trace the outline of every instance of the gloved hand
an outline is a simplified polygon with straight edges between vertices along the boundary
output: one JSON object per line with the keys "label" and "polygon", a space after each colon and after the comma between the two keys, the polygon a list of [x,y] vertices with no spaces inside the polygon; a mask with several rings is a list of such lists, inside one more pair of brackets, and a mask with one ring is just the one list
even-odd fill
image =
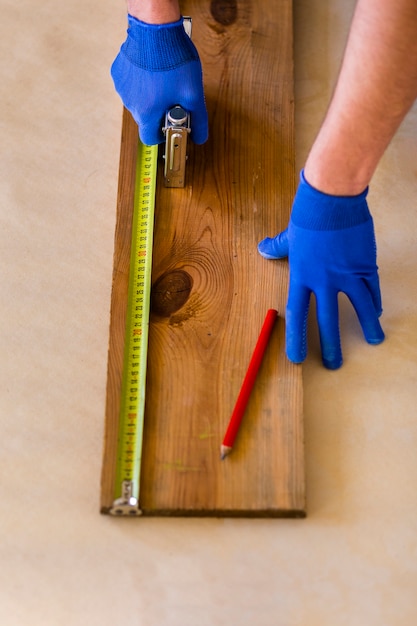
{"label": "gloved hand", "polygon": [[139,127],[140,138],[145,145],[153,145],[164,141],[162,130],[166,111],[176,105],[180,105],[191,114],[191,139],[198,144],[205,143],[208,135],[208,123],[203,88],[201,64],[197,50],[184,29],[182,18],[176,22],[160,25],[153,25],[145,23],[128,14],[128,36],[111,68],[111,74],[116,88],[125,106],[132,114]]}
{"label": "gloved hand", "polygon": [[331,196],[316,190],[306,180],[302,171],[301,180],[294,201],[288,229],[273,238],[266,238],[258,244],[258,252],[267,259],[289,258],[289,292],[286,310],[286,352],[289,359],[298,364],[306,358],[307,317],[311,293],[315,293],[323,364],[330,369],[336,369],[342,365],[337,296],[339,292],[345,292],[356,310],[366,341],[371,344],[383,342],[384,334],[378,319],[382,312],[380,288],[376,262],[376,246],[373,223],[366,200],[367,190],[356,196]]}

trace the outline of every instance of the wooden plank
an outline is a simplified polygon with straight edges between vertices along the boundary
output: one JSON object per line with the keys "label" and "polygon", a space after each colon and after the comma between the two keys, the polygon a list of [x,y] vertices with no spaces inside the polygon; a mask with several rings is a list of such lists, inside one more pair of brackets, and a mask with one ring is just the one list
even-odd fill
{"label": "wooden plank", "polygon": [[[292,4],[291,0],[228,1],[205,3],[189,0],[181,4],[183,13],[193,16],[193,37],[203,62],[205,89],[210,121],[210,140],[203,146],[191,146],[187,169],[187,183],[184,189],[164,189],[161,170],[157,186],[153,268],[153,281],[140,507],[146,515],[305,516],[305,504],[301,367],[288,362],[284,353],[284,315],[288,274],[287,262],[266,262],[256,252],[258,240],[286,226],[295,189],[294,160],[292,28]],[[129,114],[125,113],[123,121],[110,333],[105,440],[101,501],[102,511],[107,511],[113,500],[118,411],[123,357],[124,326],[131,232],[132,198],[137,129]],[[278,309],[280,316],[262,365],[232,454],[220,462],[219,447],[268,307]]]}

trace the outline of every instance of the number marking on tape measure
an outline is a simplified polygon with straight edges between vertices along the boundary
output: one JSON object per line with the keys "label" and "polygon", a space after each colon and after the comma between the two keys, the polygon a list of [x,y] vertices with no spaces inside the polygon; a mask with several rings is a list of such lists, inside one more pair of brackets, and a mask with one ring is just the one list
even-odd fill
{"label": "number marking on tape measure", "polygon": [[136,516],[141,514],[139,503],[139,494],[145,401],[150,301],[156,177],[158,146],[145,146],[139,141],[137,158],[132,231],[132,238],[125,340],[117,455],[115,498],[110,514]]}

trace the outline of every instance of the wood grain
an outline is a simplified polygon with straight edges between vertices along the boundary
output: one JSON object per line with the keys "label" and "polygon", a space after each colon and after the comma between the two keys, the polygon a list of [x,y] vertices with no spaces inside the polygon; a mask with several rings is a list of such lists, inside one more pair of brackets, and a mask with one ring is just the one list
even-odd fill
{"label": "wood grain", "polygon": [[[206,97],[210,121],[210,139],[204,146],[190,146],[185,189],[165,189],[160,169],[157,187],[153,266],[153,281],[140,507],[148,515],[305,516],[305,503],[301,367],[289,363],[284,354],[284,315],[288,274],[287,262],[267,262],[257,254],[256,245],[261,238],[286,227],[295,186],[294,157],[292,29],[292,4],[291,0],[221,1],[206,3],[189,0],[181,4],[182,12],[193,16],[193,38],[202,59]],[[124,320],[126,306],[137,129],[129,114],[124,113],[123,122],[110,332],[105,442],[103,466],[101,508],[107,512],[113,499],[118,413],[123,356]],[[275,328],[250,399],[233,452],[220,462],[220,445],[268,307],[277,309],[281,316]]]}

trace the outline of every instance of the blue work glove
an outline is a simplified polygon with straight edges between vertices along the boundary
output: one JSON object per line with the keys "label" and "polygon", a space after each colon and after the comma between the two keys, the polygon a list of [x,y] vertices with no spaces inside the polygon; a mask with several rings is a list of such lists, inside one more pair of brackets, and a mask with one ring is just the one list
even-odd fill
{"label": "blue work glove", "polygon": [[164,142],[162,130],[166,111],[176,105],[180,105],[191,114],[191,139],[198,144],[204,143],[208,136],[208,122],[203,87],[201,64],[197,50],[183,28],[183,19],[169,24],[155,25],[145,23],[128,14],[128,35],[111,67],[111,74],[116,88],[125,106],[132,114],[138,125],[141,140],[146,146]]}
{"label": "blue work glove", "polygon": [[288,229],[273,238],[266,238],[258,244],[258,252],[267,259],[289,258],[289,291],[286,312],[286,352],[289,359],[297,364],[305,360],[306,354],[307,318],[311,293],[315,295],[323,364],[330,369],[338,369],[342,364],[342,354],[340,340],[337,292],[345,292],[355,309],[366,339],[369,344],[378,344],[384,340],[384,334],[378,319],[382,312],[380,288],[376,262],[376,246],[373,223],[366,200],[367,190],[356,196],[332,196],[318,191],[307,182],[302,171],[301,180],[294,201]]}

